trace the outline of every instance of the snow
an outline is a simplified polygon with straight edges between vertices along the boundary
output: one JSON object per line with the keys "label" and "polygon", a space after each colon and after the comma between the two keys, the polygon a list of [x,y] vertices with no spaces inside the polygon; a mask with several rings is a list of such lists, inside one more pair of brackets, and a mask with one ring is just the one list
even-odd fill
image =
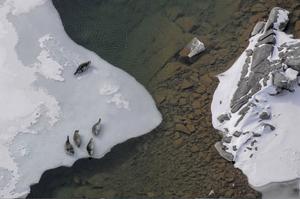
{"label": "snow", "polygon": [[280,24],[284,22],[289,20],[288,14],[289,16],[289,11],[285,10],[280,10],[282,9],[278,10],[277,20],[274,24],[274,28],[278,30],[280,29]]}
{"label": "snow", "polygon": [[286,77],[291,81],[296,81],[297,79],[298,73],[299,72],[290,68],[288,68],[285,72]]}
{"label": "snow", "polygon": [[12,8],[12,14],[17,15],[18,15],[29,12],[31,10],[36,7],[41,5],[47,1],[45,0],[26,0],[26,3],[24,3],[24,0],[9,0],[5,2],[10,5]]}
{"label": "snow", "polygon": [[63,79],[62,74],[63,67],[53,59],[51,57],[49,49],[47,47],[46,42],[49,42],[54,39],[48,34],[39,39],[40,46],[42,49],[42,50],[38,56],[37,58],[39,62],[37,63],[35,63],[34,67],[36,67],[38,72],[46,78],[60,81],[64,81],[64,77]]}
{"label": "snow", "polygon": [[[161,116],[152,98],[145,89],[132,77],[98,57],[95,53],[91,52],[76,44],[67,36],[57,13],[50,0],[5,0],[0,3],[0,108],[1,112],[0,121],[0,198],[8,198],[25,197],[29,192],[30,185],[37,183],[43,172],[49,169],[64,165],[71,166],[77,159],[87,157],[85,146],[92,136],[91,129],[101,116],[103,126],[101,135],[94,138],[95,144],[95,158],[101,158],[115,145],[134,137],[142,135],[149,132],[161,122]],[[64,145],[67,135],[72,136],[75,129],[79,129],[84,145],[80,148],[75,148],[75,156],[67,156],[64,151]],[[91,59],[92,66],[86,73],[76,78],[73,74],[79,64]]]}
{"label": "snow", "polygon": [[[239,117],[238,113],[232,113],[230,107],[230,101],[236,89],[246,57],[245,54],[248,49],[253,49],[258,37],[264,33],[260,33],[250,39],[248,47],[237,60],[230,69],[219,76],[220,83],[215,91],[211,107],[212,113],[213,127],[224,132],[228,129],[227,136],[232,136],[235,131],[246,132],[250,132],[240,137],[232,137],[231,143],[225,144],[228,148],[228,151],[234,155],[235,167],[239,168],[248,178],[249,184],[255,188],[262,187],[275,182],[284,182],[300,178],[300,147],[299,143],[300,137],[299,131],[300,103],[300,88],[294,83],[295,92],[291,92],[285,91],[281,94],[274,96],[269,95],[274,89],[270,79],[267,83],[267,86],[262,86],[261,90],[252,96],[250,103],[255,104],[250,109],[241,122],[236,127],[235,124]],[[288,46],[300,42],[300,40],[294,39],[289,35],[279,30],[275,30],[276,36],[276,42],[273,57],[269,60],[274,61],[278,59],[278,47],[284,44]],[[257,116],[264,111],[271,113],[271,119],[264,121],[265,123],[273,125],[276,129],[271,131],[269,127],[263,125],[262,120]],[[292,69],[287,69],[284,73],[289,79],[296,82],[298,72]],[[221,124],[216,118],[223,113],[231,113],[231,116],[230,120]],[[283,21],[287,13],[285,12],[279,18],[277,22]],[[253,138],[252,132],[262,136]],[[231,150],[235,144],[239,150],[236,151]],[[286,46],[281,52],[287,52]],[[251,150],[246,148],[252,146]],[[254,140],[256,141],[251,145]]]}

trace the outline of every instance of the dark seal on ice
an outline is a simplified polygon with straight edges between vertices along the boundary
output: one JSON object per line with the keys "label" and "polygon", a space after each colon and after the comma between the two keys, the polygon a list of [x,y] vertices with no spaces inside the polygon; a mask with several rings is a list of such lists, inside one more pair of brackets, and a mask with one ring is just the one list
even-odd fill
{"label": "dark seal on ice", "polygon": [[94,143],[93,138],[91,138],[88,143],[86,149],[89,155],[89,156],[93,156],[94,152]]}
{"label": "dark seal on ice", "polygon": [[72,145],[69,140],[69,136],[67,136],[67,139],[65,143],[65,150],[68,155],[74,155],[75,151],[74,153],[74,149]]}
{"label": "dark seal on ice", "polygon": [[73,140],[76,146],[79,147],[81,146],[81,137],[79,133],[79,130],[75,130],[74,134],[73,135]]}
{"label": "dark seal on ice", "polygon": [[75,76],[83,73],[89,69],[91,62],[92,61],[89,61],[85,62],[79,65],[76,70],[74,74]]}
{"label": "dark seal on ice", "polygon": [[92,129],[92,133],[96,136],[98,136],[100,134],[101,128],[101,118],[99,118],[99,120],[93,125]]}

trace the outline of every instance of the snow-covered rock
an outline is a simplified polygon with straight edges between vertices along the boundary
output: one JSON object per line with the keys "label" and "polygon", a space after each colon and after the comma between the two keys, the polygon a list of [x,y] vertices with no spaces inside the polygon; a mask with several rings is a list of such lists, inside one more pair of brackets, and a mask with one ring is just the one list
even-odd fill
{"label": "snow-covered rock", "polygon": [[251,31],[251,36],[254,36],[261,32],[263,30],[266,23],[267,22],[260,21],[258,22],[257,23],[253,29],[252,33]]}
{"label": "snow-covered rock", "polygon": [[[218,76],[220,83],[215,91],[211,108],[212,112],[212,120],[214,128],[218,129],[224,137],[222,141],[217,144],[217,151],[223,150],[220,154],[227,159],[233,161],[235,166],[243,171],[247,176],[250,184],[255,187],[263,186],[275,182],[282,182],[300,178],[300,137],[298,125],[300,120],[300,91],[298,74],[300,71],[300,41],[283,32],[288,22],[288,16],[289,12],[283,9],[276,7],[271,12],[268,20],[264,26],[261,22],[255,27],[252,36],[249,40],[249,45],[229,70]],[[231,117],[227,120],[220,120],[220,116],[225,114]]]}
{"label": "snow-covered rock", "polygon": [[186,45],[188,46],[184,47],[189,50],[189,52],[188,57],[191,58],[196,55],[204,51],[205,50],[205,46],[204,45],[199,39],[195,37],[195,38],[192,39],[189,44]]}
{"label": "snow-covered rock", "polygon": [[197,55],[204,51],[205,49],[205,45],[196,37],[194,37],[179,53],[181,59],[187,58],[189,61],[193,62],[192,59],[193,58]]}
{"label": "snow-covered rock", "polygon": [[[85,148],[88,141],[92,136],[92,127],[101,116],[102,121],[101,134],[94,138],[95,146],[95,158],[102,158],[113,146],[126,140],[149,132],[161,122],[161,116],[157,109],[153,100],[146,90],[133,78],[121,70],[111,65],[94,54],[73,42],[65,33],[58,14],[52,4],[51,0],[3,0],[0,4],[0,139],[0,198],[10,198],[23,197],[28,194],[30,185],[37,182],[44,171],[61,165],[70,166],[78,159],[88,156]],[[67,156],[64,150],[64,145],[68,134],[71,138],[75,129],[80,131],[82,138],[82,148],[75,148],[75,156]],[[73,75],[78,65],[90,59],[91,67],[84,73],[78,76]]]}

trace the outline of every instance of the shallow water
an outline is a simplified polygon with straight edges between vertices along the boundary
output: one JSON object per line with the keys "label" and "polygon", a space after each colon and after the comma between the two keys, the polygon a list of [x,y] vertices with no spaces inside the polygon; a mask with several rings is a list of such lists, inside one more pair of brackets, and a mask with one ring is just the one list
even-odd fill
{"label": "shallow water", "polygon": [[[54,0],[54,4],[62,15],[64,25],[67,32],[76,42],[94,51],[99,55],[112,64],[121,68],[133,75],[140,82],[146,85],[163,64],[167,62],[176,52],[180,48],[193,37],[193,32],[197,32],[201,36],[207,35],[215,25],[220,27],[224,22],[228,21],[236,8],[235,5],[236,0],[215,0],[211,1],[203,0],[188,0],[184,1],[176,0],[156,0],[152,1],[144,0],[135,1],[121,0],[104,0],[82,1],[78,0],[72,1],[60,1]],[[186,26],[187,31],[183,30],[182,26]],[[197,26],[208,26],[204,29]],[[179,23],[169,23],[177,20]]]}
{"label": "shallow water", "polygon": [[[147,87],[154,97],[164,117],[164,121],[158,129],[144,136],[129,141],[117,146],[101,160],[80,160],[71,168],[60,168],[49,171],[44,174],[39,184],[33,186],[29,197],[168,197],[207,197],[213,189],[215,197],[255,198],[260,196],[247,185],[247,179],[232,164],[225,161],[217,154],[213,146],[216,141],[220,139],[211,126],[210,115],[210,102],[217,82],[214,76],[227,68],[247,45],[247,38],[256,20],[267,16],[268,9],[254,13],[250,10],[255,1],[221,0],[152,0],[95,0],[91,1],[79,0],[53,0],[56,7],[62,18],[66,31],[73,40],[89,49],[94,51],[101,57],[114,65],[123,69],[133,76]],[[179,50],[195,35],[206,44],[207,49],[194,64],[189,64],[179,61],[176,56]],[[180,131],[180,124],[188,125],[190,132],[184,133]],[[251,18],[255,14],[257,19]]]}

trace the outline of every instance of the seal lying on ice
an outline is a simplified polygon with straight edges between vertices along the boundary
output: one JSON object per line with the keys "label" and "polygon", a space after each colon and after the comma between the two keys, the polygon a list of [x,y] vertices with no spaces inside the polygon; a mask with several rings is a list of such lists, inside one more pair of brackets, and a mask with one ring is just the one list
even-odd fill
{"label": "seal lying on ice", "polygon": [[92,133],[96,136],[100,134],[101,128],[101,118],[99,118],[98,122],[95,123],[92,128]]}
{"label": "seal lying on ice", "polygon": [[74,155],[74,149],[72,145],[69,140],[69,136],[67,136],[67,139],[65,145],[65,150],[68,155]]}
{"label": "seal lying on ice", "polygon": [[92,61],[89,61],[85,62],[79,65],[76,70],[74,74],[75,76],[85,72],[86,71],[87,71],[90,66],[91,62]]}
{"label": "seal lying on ice", "polygon": [[94,153],[94,142],[92,137],[88,143],[87,147],[86,148],[89,155],[92,156]]}
{"label": "seal lying on ice", "polygon": [[81,146],[81,137],[79,133],[79,130],[75,130],[73,137],[73,140],[76,146],[79,147]]}

